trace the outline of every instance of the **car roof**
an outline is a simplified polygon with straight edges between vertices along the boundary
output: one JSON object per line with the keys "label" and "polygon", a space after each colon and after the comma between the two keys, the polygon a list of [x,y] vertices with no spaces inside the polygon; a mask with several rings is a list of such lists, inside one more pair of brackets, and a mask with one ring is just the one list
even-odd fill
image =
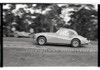
{"label": "car roof", "polygon": [[59,30],[71,31],[77,34],[78,34],[75,30],[67,28],[60,28]]}
{"label": "car roof", "polygon": [[60,28],[60,30],[66,30],[75,31],[75,30],[67,28]]}

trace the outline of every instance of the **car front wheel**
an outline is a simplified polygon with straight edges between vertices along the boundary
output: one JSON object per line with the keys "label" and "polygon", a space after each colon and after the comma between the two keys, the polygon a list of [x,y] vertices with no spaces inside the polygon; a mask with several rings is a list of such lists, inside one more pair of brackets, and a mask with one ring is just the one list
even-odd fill
{"label": "car front wheel", "polygon": [[37,39],[37,43],[40,45],[45,45],[46,43],[46,38],[44,37],[40,37]]}
{"label": "car front wheel", "polygon": [[76,38],[72,40],[71,45],[73,47],[79,47],[80,45],[81,44],[79,39]]}

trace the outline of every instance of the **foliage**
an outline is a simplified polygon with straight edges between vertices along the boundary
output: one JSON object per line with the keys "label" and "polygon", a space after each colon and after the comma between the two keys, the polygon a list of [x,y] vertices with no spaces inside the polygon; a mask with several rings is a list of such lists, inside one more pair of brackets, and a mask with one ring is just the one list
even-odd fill
{"label": "foliage", "polygon": [[[60,7],[56,4],[36,4],[36,6],[33,6],[33,4],[23,4],[21,5],[26,5],[27,9],[36,10],[40,10],[40,14],[39,12],[37,13],[38,12],[31,13],[31,11],[30,10],[26,11],[25,9],[26,7],[22,8],[16,9],[16,5],[19,5],[17,4],[10,4],[10,8],[8,9],[3,9],[3,26],[6,27],[6,30],[11,30],[12,27],[14,27],[17,29],[15,30],[29,32],[29,29],[32,28],[34,29],[35,33],[42,32],[54,32],[61,27],[70,28],[76,30],[78,33],[79,34],[90,39],[98,39],[98,28],[97,15],[98,17],[97,13],[98,11],[94,9],[94,5],[90,4],[68,4],[64,6]],[[66,24],[63,18],[59,16],[62,14],[62,10],[64,9],[73,9],[73,11],[70,11],[69,14],[71,14],[70,17],[71,18],[68,22],[68,24]],[[14,22],[16,22],[16,24],[11,24]],[[16,11],[14,14],[13,11],[16,10]],[[49,9],[47,12],[46,9],[47,9],[49,8]],[[34,17],[36,18],[31,18]],[[4,5],[6,5],[5,3]],[[44,12],[46,13],[43,13]]]}
{"label": "foliage", "polygon": [[[83,7],[80,9],[76,11],[73,11],[69,12],[73,14],[71,16],[70,14],[71,20],[68,22],[71,23],[70,27],[78,32],[78,34],[79,34],[90,39],[96,39],[98,38],[94,35],[97,35],[97,31],[96,30],[98,29],[97,24],[98,26],[97,21],[97,11],[93,9],[93,5],[88,5],[84,7]],[[84,8],[87,7],[88,7],[88,9]],[[78,7],[80,7],[79,5]]]}

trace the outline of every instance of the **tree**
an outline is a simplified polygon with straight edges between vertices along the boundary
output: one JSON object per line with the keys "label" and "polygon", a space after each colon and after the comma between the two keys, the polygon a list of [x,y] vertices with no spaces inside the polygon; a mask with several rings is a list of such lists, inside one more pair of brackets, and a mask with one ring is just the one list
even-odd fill
{"label": "tree", "polygon": [[[39,19],[40,21],[39,23],[41,23],[41,26],[42,28],[45,28],[45,26],[48,27],[48,30],[46,30],[52,32],[56,30],[54,28],[56,27],[55,25],[57,25],[60,24],[59,22],[61,22],[62,20],[60,17],[59,14],[61,14],[61,8],[57,6],[57,4],[53,4],[48,6],[47,8],[49,7],[50,10],[44,14],[40,15],[39,18],[37,17],[37,19]],[[45,8],[44,5],[41,8],[43,7],[43,10]],[[58,22],[58,21],[60,21]],[[39,6],[40,6],[40,5]],[[61,24],[62,24],[62,23]],[[47,29],[47,28],[46,29]]]}
{"label": "tree", "polygon": [[[76,10],[69,12],[73,14],[70,15],[71,19],[69,22],[70,23],[71,23],[70,27],[75,30],[81,35],[90,39],[95,39],[95,32],[94,31],[98,29],[94,26],[99,25],[97,23],[92,21],[93,20],[97,20],[97,11],[95,10],[93,5],[84,5],[86,6],[82,5],[77,5],[79,6],[75,5],[77,6],[74,5],[75,9]],[[72,4],[71,7],[73,6]]]}

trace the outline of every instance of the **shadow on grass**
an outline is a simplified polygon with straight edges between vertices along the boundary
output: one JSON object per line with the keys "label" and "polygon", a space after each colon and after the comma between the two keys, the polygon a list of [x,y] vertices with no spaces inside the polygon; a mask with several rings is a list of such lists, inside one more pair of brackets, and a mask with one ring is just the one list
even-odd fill
{"label": "shadow on grass", "polygon": [[[44,46],[57,47],[66,47],[67,49],[67,47],[71,48],[75,48],[75,47],[73,47],[69,44],[62,44],[54,43],[50,43],[40,46],[42,45],[38,45],[37,43],[33,43],[39,47],[41,46],[41,47]],[[86,46],[82,45],[83,46],[76,47],[77,48],[86,48]]]}

